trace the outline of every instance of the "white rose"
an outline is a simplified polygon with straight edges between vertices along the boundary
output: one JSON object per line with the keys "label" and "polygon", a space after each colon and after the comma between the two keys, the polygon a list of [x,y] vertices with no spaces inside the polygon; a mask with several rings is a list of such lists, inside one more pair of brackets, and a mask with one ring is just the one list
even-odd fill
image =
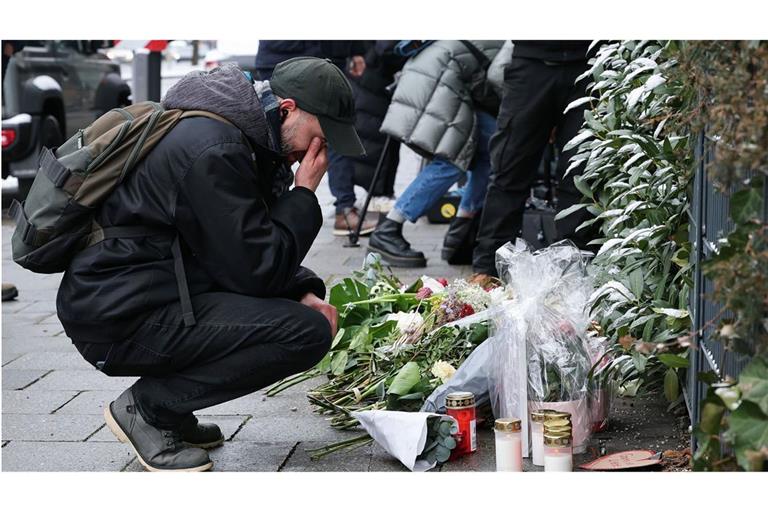
{"label": "white rose", "polygon": [[444,384],[455,374],[456,370],[452,365],[444,361],[436,361],[433,365],[430,371],[436,377],[440,379],[443,384]]}
{"label": "white rose", "polygon": [[387,316],[387,320],[393,320],[397,322],[397,329],[402,333],[410,333],[414,332],[423,324],[423,317],[417,312],[408,313],[408,312],[391,313]]}

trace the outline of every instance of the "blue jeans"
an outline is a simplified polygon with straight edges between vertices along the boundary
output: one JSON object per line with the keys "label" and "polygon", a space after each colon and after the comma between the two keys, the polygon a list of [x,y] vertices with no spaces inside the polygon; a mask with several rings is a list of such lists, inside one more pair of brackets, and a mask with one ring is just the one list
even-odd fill
{"label": "blue jeans", "polygon": [[[452,185],[458,181],[462,174],[460,169],[443,158],[437,157],[430,161],[411,183],[396,202],[395,207],[408,221],[414,222],[423,215],[438,201],[446,194]],[[479,138],[476,150],[466,185],[463,190],[459,208],[468,212],[475,213],[481,209],[484,203],[491,168],[489,150],[489,141],[496,129],[496,119],[491,115],[481,111],[477,111]]]}
{"label": "blue jeans", "polygon": [[355,169],[353,160],[334,151],[329,146],[328,151],[329,164],[327,172],[330,191],[336,200],[334,204],[336,208],[336,213],[342,213],[345,208],[353,207],[356,199],[354,188]]}

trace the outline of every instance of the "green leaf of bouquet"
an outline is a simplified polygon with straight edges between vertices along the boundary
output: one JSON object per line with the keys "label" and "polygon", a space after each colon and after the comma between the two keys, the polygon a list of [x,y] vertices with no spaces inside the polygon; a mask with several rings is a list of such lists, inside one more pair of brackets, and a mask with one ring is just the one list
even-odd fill
{"label": "green leaf of bouquet", "polygon": [[369,326],[363,326],[355,332],[349,343],[349,350],[361,353],[370,350],[372,346],[372,337],[369,331]]}
{"label": "green leaf of bouquet", "polygon": [[411,390],[421,379],[419,365],[415,362],[412,361],[405,364],[399,371],[390,385],[388,391],[389,394],[403,396],[408,394]]}
{"label": "green leaf of bouquet", "polygon": [[344,337],[346,331],[344,328],[340,328],[337,332],[337,333],[332,342],[331,346],[331,350],[333,350],[341,341]]}
{"label": "green leaf of bouquet", "polygon": [[404,293],[415,293],[424,286],[421,278],[419,278],[406,289]]}
{"label": "green leaf of bouquet", "polygon": [[435,453],[437,462],[442,463],[446,462],[450,458],[451,450],[443,446],[438,444],[438,445],[435,449]]}
{"label": "green leaf of bouquet", "polygon": [[369,290],[365,284],[352,278],[345,278],[343,281],[332,287],[330,297],[328,302],[342,312],[347,303],[360,301],[368,299]]}
{"label": "green leaf of bouquet", "polygon": [[330,369],[332,374],[337,376],[343,374],[347,364],[348,360],[348,352],[346,350],[338,352],[332,357]]}

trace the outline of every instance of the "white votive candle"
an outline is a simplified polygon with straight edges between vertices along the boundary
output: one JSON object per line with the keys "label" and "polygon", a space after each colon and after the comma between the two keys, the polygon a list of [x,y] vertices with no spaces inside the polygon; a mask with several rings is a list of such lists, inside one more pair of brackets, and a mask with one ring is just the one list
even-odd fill
{"label": "white votive candle", "polygon": [[531,412],[530,416],[531,420],[531,451],[532,463],[537,466],[544,466],[543,430],[543,425],[547,414],[556,413],[557,411],[546,409],[541,409],[536,411]]}
{"label": "white votive candle", "polygon": [[514,418],[504,418],[496,420],[495,425],[495,442],[496,464],[497,471],[522,471],[522,453],[521,420]]}
{"label": "white votive candle", "polygon": [[569,453],[549,453],[544,455],[544,466],[546,472],[572,472],[572,455]]}
{"label": "white votive candle", "polygon": [[532,453],[532,463],[537,466],[544,466],[543,425],[541,422],[532,422],[531,425]]}
{"label": "white votive candle", "polygon": [[573,469],[573,454],[570,436],[565,436],[558,434],[550,435],[545,433],[544,438],[544,468],[545,472],[571,472]]}

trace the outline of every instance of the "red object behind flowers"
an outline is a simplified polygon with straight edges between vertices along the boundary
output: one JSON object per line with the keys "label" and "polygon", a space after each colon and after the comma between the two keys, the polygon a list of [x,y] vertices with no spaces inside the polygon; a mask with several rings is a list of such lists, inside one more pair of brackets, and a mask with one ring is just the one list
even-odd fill
{"label": "red object behind flowers", "polygon": [[474,308],[470,305],[468,304],[464,304],[460,312],[460,318],[463,318],[467,316],[473,315],[475,312]]}

